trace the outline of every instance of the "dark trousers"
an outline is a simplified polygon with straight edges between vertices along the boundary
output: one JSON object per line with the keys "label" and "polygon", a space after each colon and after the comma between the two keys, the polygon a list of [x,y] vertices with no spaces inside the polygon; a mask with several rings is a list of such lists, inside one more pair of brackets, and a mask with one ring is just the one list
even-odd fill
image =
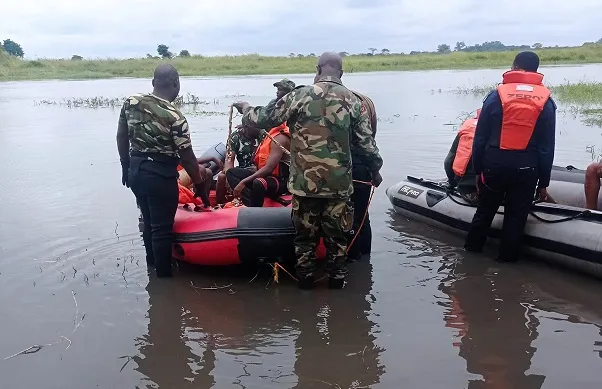
{"label": "dark trousers", "polygon": [[130,171],[130,187],[135,195],[142,214],[144,223],[143,238],[146,251],[146,260],[149,265],[156,265],[157,276],[171,276],[171,267],[174,219],[178,204],[178,189],[177,178],[168,178],[146,171],[139,170],[135,172]]}
{"label": "dark trousers", "polygon": [[[273,176],[269,176],[264,178],[255,178],[252,183],[247,184],[241,195],[243,204],[249,207],[262,207],[265,197],[268,197],[274,199],[287,192],[287,184],[285,180],[281,178]],[[231,168],[226,171],[226,176],[229,186],[233,189],[243,180],[253,174],[250,170],[242,168]]]}
{"label": "dark trousers", "polygon": [[[353,182],[354,190],[351,199],[354,206],[354,214],[353,231],[357,236],[348,250],[348,257],[352,260],[359,259],[363,254],[367,254],[371,253],[372,234],[370,221],[368,211],[371,189],[371,185]],[[371,174],[368,169],[362,166],[353,166],[353,179],[365,182],[371,182],[372,178]],[[360,226],[365,214],[366,216],[363,226],[360,231]],[[350,244],[354,237],[352,234],[348,239]]]}
{"label": "dark trousers", "polygon": [[483,180],[479,181],[478,207],[468,232],[465,245],[466,249],[472,251],[481,251],[486,241],[488,231],[500,205],[504,202],[504,217],[499,256],[499,260],[506,261],[516,261],[519,256],[523,234],[528,216],[531,209],[538,178],[537,170],[533,168],[525,169],[505,169],[487,170],[483,172]]}

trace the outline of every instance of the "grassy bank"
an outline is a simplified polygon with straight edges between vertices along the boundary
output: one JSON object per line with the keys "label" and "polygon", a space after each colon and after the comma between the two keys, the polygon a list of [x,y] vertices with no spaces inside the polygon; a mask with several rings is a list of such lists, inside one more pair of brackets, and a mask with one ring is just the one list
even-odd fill
{"label": "grassy bank", "polygon": [[[50,59],[32,60],[22,60],[0,53],[0,80],[71,79],[85,79],[123,77],[150,77],[153,70],[162,60],[153,58],[118,60],[54,60]],[[448,54],[439,54],[352,56],[345,57],[345,72],[360,72],[406,70],[461,69],[508,67],[511,63],[516,52],[488,52],[478,53],[455,52]],[[316,57],[291,58],[281,57],[268,57],[256,55],[243,55],[230,57],[201,57],[179,58],[168,60],[175,65],[183,76],[241,75],[314,73],[315,69]],[[602,45],[589,45],[585,47],[537,50],[544,65],[563,64],[602,63]]]}

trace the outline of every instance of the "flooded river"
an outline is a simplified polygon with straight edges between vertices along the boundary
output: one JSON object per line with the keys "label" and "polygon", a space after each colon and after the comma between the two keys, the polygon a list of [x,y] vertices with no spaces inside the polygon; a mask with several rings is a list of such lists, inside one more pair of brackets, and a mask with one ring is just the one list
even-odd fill
{"label": "flooded river", "polygon": [[[344,83],[373,98],[380,119],[377,140],[385,161],[383,186],[377,190],[371,209],[374,235],[373,258],[351,265],[348,288],[330,292],[324,283],[310,293],[301,292],[281,273],[279,285],[268,284],[271,272],[202,270],[181,267],[174,280],[159,280],[147,274],[134,197],[120,182],[120,165],[115,143],[118,108],[89,109],[39,105],[34,102],[96,96],[117,97],[151,90],[150,80],[55,81],[0,83],[0,313],[0,388],[343,388],[598,388],[602,386],[602,287],[598,281],[527,260],[515,265],[498,264],[489,256],[468,255],[461,250],[462,240],[395,215],[383,190],[408,174],[443,177],[442,164],[463,113],[477,109],[482,98],[449,93],[458,86],[487,85],[500,80],[501,70],[356,74],[345,75]],[[186,107],[195,149],[199,153],[227,136],[227,104],[243,98],[254,104],[266,103],[275,93],[272,83],[280,77],[233,77],[229,78],[183,78],[182,94],[191,93],[211,103],[196,108]],[[601,129],[586,126],[567,112],[559,112],[556,164],[584,167],[592,160],[585,147],[602,145]],[[543,68],[548,84],[602,78],[602,65]],[[291,76],[296,83],[310,83],[312,76]],[[200,111],[222,112],[217,116]]]}

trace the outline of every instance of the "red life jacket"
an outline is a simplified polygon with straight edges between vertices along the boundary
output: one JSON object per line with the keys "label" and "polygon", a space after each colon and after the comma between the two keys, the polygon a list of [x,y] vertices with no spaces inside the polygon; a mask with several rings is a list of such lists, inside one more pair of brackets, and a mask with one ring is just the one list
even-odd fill
{"label": "red life jacket", "polygon": [[550,96],[551,92],[542,83],[543,75],[535,72],[515,71],[507,71],[503,76],[503,83],[499,85],[497,89],[501,100],[503,110],[502,119],[502,123],[499,148],[503,150],[525,150],[527,147],[532,136],[539,116]]}
{"label": "red life jacket", "polygon": [[458,133],[459,137],[460,137],[455,156],[453,164],[453,171],[457,176],[462,177],[465,175],[472,153],[473,140],[479,116],[480,116],[481,109],[477,109],[476,117],[467,119],[462,125]]}
{"label": "red life jacket", "polygon": [[[261,144],[258,148],[254,158],[254,162],[258,170],[265,166],[270,154],[273,141],[266,135]],[[280,126],[273,128],[269,131],[269,135],[275,138],[277,136],[282,134],[288,136],[290,139],[290,131],[286,123],[282,123]],[[279,176],[279,163],[271,174],[274,176]],[[275,145],[274,147],[279,147]]]}

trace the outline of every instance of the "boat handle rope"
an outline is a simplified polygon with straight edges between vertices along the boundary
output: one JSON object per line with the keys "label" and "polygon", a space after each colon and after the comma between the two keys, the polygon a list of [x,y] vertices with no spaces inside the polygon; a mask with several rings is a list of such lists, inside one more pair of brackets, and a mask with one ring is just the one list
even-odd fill
{"label": "boat handle rope", "polygon": [[[547,219],[542,217],[538,215],[532,210],[528,213],[532,216],[537,220],[545,223],[552,224],[575,220],[591,214],[591,211],[586,209],[578,214],[564,218],[558,219]],[[451,200],[455,203],[459,205],[475,208],[477,207],[474,202],[462,194],[452,189],[446,188],[446,193]],[[467,203],[463,203],[455,199],[454,196],[460,197]],[[543,201],[539,200],[537,200],[532,203],[535,205]],[[496,214],[504,215],[504,212],[497,211]]]}

